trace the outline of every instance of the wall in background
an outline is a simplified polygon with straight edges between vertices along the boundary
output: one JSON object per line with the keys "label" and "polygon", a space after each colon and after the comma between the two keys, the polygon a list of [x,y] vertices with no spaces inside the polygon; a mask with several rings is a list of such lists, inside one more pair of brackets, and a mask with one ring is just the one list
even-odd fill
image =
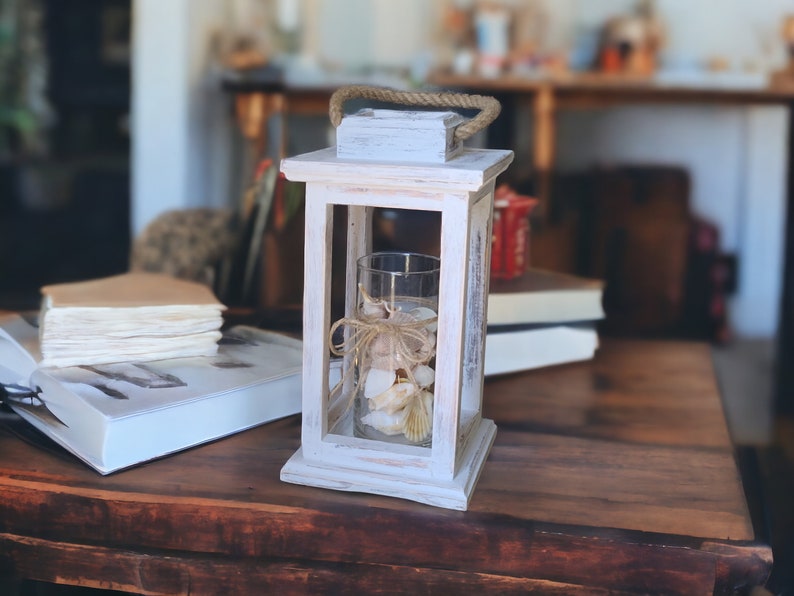
{"label": "wall in background", "polygon": [[132,144],[133,179],[132,184],[132,230],[135,235],[158,214],[169,209],[203,206],[219,207],[235,205],[236,197],[232,195],[232,177],[238,172],[234,163],[234,131],[229,101],[220,88],[220,71],[215,59],[220,36],[230,21],[229,3],[222,0],[134,0],[133,47]]}
{"label": "wall in background", "polygon": [[[565,114],[560,120],[558,160],[562,168],[584,167],[598,163],[670,163],[687,167],[692,174],[693,210],[721,225],[724,250],[737,252],[740,260],[740,285],[730,305],[732,327],[741,336],[772,337],[778,324],[782,261],[787,115],[777,108],[692,107],[631,107]],[[238,171],[232,139],[235,131],[228,100],[219,92],[209,53],[216,33],[230,22],[224,7],[266,2],[274,11],[278,0],[168,0],[135,0],[133,128],[134,134],[133,233],[138,231],[162,210],[186,206],[235,204],[228,190]],[[716,56],[724,59],[741,83],[759,77],[757,69],[779,65],[783,57],[778,33],[782,16],[792,9],[790,0],[767,0],[751,3],[740,0],[705,0],[695,3],[678,0],[660,0],[655,4],[662,19],[668,23],[668,42],[663,52],[663,66],[674,69],[674,76],[686,76]],[[315,20],[305,26],[315,34],[304,46],[326,62],[349,63],[351,69],[408,67],[425,57],[438,32],[437,18],[443,2],[365,0],[304,0]],[[612,15],[632,8],[633,0],[550,0],[540,3],[550,15],[561,17],[550,43],[562,45]]]}

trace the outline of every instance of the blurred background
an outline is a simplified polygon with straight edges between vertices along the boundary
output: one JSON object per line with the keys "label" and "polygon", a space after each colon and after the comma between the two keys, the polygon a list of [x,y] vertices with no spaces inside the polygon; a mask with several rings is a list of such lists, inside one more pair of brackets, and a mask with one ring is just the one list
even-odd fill
{"label": "blurred background", "polygon": [[[738,0],[706,0],[693,6],[677,1],[603,0],[599,2],[522,0],[483,3],[461,0],[387,2],[375,0],[148,0],[1,0],[0,5],[0,88],[0,207],[5,241],[19,233],[26,250],[2,250],[2,295],[36,288],[43,282],[124,268],[129,238],[168,208],[235,206],[252,173],[250,147],[236,123],[233,96],[222,84],[230,66],[277,65],[290,88],[329,87],[351,81],[407,87],[424,84],[438,71],[533,78],[569,72],[618,69],[601,50],[610,34],[617,40],[652,38],[653,49],[621,70],[628,76],[646,76],[663,84],[739,89],[764,87],[772,74],[786,67],[787,50],[781,30],[792,5],[786,0],[765,0],[750,6]],[[688,212],[716,226],[719,253],[727,255],[738,282],[726,305],[732,334],[770,338],[779,323],[784,235],[788,116],[786,106],[661,103],[657,105],[624,105],[565,110],[556,114],[555,175],[572,177],[597,167],[666,166],[683,174]],[[504,121],[493,126],[497,142],[510,143],[518,155],[510,175],[517,183],[532,178],[532,112],[506,96]],[[290,117],[283,153],[294,154],[331,143],[331,130],[323,114]],[[494,37],[503,37],[498,75],[484,71],[476,56],[483,43],[474,29],[489,14]],[[59,248],[47,255],[42,238]],[[56,215],[78,220],[52,223]]]}
{"label": "blurred background", "polygon": [[[350,82],[397,87],[485,91],[503,101],[503,114],[474,144],[513,149],[517,156],[504,180],[526,195],[544,195],[544,210],[532,221],[531,265],[607,279],[605,334],[710,341],[736,444],[778,448],[781,420],[793,412],[790,324],[785,304],[787,202],[791,195],[790,112],[794,101],[794,5],[791,0],[655,0],[400,0],[0,0],[0,308],[36,308],[42,284],[108,275],[128,269],[132,242],[168,210],[238,210],[261,162],[332,145],[334,132],[324,111],[330,90]],[[300,300],[300,289],[283,264],[301,251],[299,214],[268,223],[258,289],[246,306],[271,307]],[[533,98],[540,83],[578,90],[553,107],[551,146],[538,143],[541,115]]]}

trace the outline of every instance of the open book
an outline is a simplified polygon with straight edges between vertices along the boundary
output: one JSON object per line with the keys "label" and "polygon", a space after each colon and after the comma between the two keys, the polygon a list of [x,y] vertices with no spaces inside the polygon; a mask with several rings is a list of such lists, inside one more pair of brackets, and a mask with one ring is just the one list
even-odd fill
{"label": "open book", "polygon": [[302,346],[300,340],[246,326],[233,327],[224,333],[216,355],[172,359],[137,363],[105,364],[65,368],[39,367],[38,331],[35,315],[14,315],[0,316],[0,379],[11,407],[24,419],[102,474],[112,472],[299,412],[301,407],[301,378]]}

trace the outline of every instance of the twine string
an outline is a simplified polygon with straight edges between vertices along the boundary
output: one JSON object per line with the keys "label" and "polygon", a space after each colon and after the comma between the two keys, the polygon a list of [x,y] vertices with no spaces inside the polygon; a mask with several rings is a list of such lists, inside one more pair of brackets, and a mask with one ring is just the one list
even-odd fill
{"label": "twine string", "polygon": [[[400,367],[404,370],[410,382],[418,387],[411,370],[416,365],[428,362],[435,354],[435,347],[425,328],[429,325],[437,321],[437,317],[412,321],[397,321],[388,319],[344,317],[334,323],[329,332],[330,351],[333,355],[343,357],[357,353],[365,359],[374,340],[383,335],[390,339],[390,351],[394,360],[405,365]],[[330,392],[330,397],[334,398],[348,379],[353,367],[349,367]],[[348,337],[335,345],[333,341],[334,334],[343,326],[352,330]],[[360,382],[364,383],[365,377],[361,377]],[[347,408],[352,404],[352,396]]]}

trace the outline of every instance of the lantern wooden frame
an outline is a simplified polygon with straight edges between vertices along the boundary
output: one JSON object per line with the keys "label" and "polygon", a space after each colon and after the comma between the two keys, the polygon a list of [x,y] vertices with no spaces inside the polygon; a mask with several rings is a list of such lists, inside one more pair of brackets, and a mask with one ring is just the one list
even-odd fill
{"label": "lantern wooden frame", "polygon": [[[507,168],[513,157],[512,151],[455,149],[456,156],[445,163],[408,163],[377,159],[338,158],[334,147],[282,160],[282,170],[288,179],[306,182],[306,208],[303,334],[303,386],[301,447],[281,470],[282,481],[327,488],[387,495],[465,511],[496,432],[495,423],[482,417],[483,368],[494,187],[496,176]],[[436,211],[441,213],[440,257],[441,261],[432,447],[394,444],[355,437],[345,426],[346,397],[333,404],[328,400],[330,367],[329,346],[333,214],[335,205],[347,205],[346,316],[354,312],[356,296],[356,260],[372,250],[372,215],[375,207]],[[349,358],[342,369],[352,365]]]}

